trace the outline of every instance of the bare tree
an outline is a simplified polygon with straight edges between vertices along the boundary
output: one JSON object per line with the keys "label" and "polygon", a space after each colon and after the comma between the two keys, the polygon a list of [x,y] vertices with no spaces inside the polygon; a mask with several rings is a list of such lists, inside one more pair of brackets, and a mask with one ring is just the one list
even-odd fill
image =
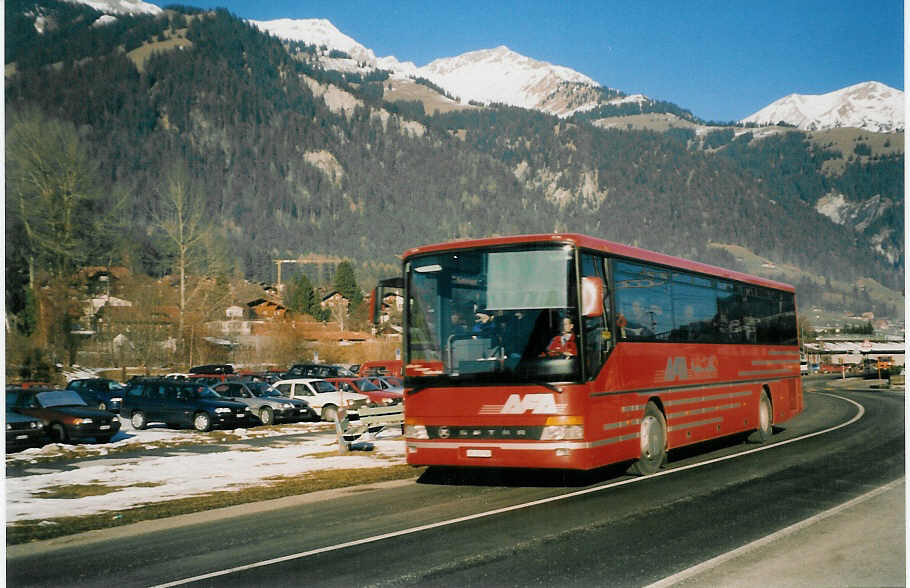
{"label": "bare tree", "polygon": [[93,231],[93,207],[99,198],[96,170],[79,138],[76,128],[70,123],[48,118],[37,109],[10,114],[6,138],[5,171],[7,230],[20,231],[24,236],[22,257],[27,264],[29,299],[34,301],[36,345],[48,351],[55,358],[72,360],[80,343],[74,333],[79,313],[75,299],[78,295],[72,284],[73,271],[87,258]]}
{"label": "bare tree", "polygon": [[89,213],[98,196],[95,169],[80,141],[76,129],[71,123],[49,119],[37,110],[29,110],[23,113],[13,115],[6,139],[6,202],[8,214],[13,214],[22,225],[29,244],[29,278],[31,288],[35,287],[36,272],[40,267],[59,277],[67,276],[84,257],[90,232]]}
{"label": "bare tree", "polygon": [[178,276],[179,286],[178,309],[179,309],[178,332],[182,338],[184,332],[188,300],[193,296],[187,292],[187,281],[190,270],[204,255],[206,236],[210,229],[210,224],[205,211],[205,202],[184,165],[179,165],[170,171],[165,180],[165,186],[152,213],[155,225],[163,231],[168,249],[173,253],[173,269]]}

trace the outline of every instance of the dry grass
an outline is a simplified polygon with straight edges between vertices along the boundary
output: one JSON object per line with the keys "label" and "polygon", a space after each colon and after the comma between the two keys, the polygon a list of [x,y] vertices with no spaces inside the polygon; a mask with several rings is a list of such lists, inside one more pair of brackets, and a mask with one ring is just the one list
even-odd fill
{"label": "dry grass", "polygon": [[175,36],[171,36],[171,30],[164,33],[169,37],[163,41],[151,41],[144,44],[142,46],[127,53],[127,56],[132,60],[136,67],[141,73],[144,69],[144,65],[148,58],[155,52],[159,52],[168,51],[180,48],[192,47],[192,43],[185,38],[186,29],[180,29]]}
{"label": "dry grass", "polygon": [[[444,113],[455,110],[473,109],[477,108],[467,104],[457,103],[425,86],[409,80],[396,80],[386,84],[386,89],[383,96],[384,100],[389,102],[402,101],[419,101],[423,104],[425,113],[431,114],[435,112]],[[392,89],[387,89],[390,84]]]}
{"label": "dry grass", "polygon": [[33,493],[35,497],[50,499],[77,499],[92,496],[98,496],[120,491],[124,488],[129,487],[156,487],[164,484],[153,482],[142,482],[127,486],[113,486],[100,482],[88,484],[75,484],[57,487],[52,490],[45,490]]}

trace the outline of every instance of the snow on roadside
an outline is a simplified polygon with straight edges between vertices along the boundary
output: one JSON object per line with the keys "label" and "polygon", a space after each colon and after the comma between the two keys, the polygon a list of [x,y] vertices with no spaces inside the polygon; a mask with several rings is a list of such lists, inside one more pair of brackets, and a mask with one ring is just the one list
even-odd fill
{"label": "snow on roadside", "polygon": [[[403,438],[379,435],[373,451],[339,454],[334,429],[324,424],[299,424],[276,428],[226,431],[241,438],[268,437],[305,432],[310,433],[305,438],[275,439],[270,446],[233,445],[224,451],[170,455],[112,455],[101,460],[96,457],[107,455],[112,447],[136,446],[139,450],[163,442],[186,441],[186,448],[198,444],[203,434],[162,429],[141,431],[126,430],[118,434],[110,444],[77,446],[54,444],[7,456],[7,467],[13,464],[29,468],[27,475],[6,478],[6,518],[8,522],[117,511],[139,505],[205,494],[222,490],[236,490],[268,482],[268,478],[301,476],[313,471],[391,466],[405,463],[405,448]],[[76,484],[102,484],[116,489],[106,494],[72,499],[41,498],[40,493]],[[77,469],[59,472],[51,465],[26,465],[36,457],[75,451],[91,459],[83,463],[66,461]]]}

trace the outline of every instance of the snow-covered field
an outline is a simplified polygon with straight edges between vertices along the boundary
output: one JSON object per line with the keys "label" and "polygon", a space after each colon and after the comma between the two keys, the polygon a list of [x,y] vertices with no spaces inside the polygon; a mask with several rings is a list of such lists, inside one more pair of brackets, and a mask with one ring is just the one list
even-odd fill
{"label": "snow-covered field", "polygon": [[[334,426],[326,423],[304,423],[205,433],[157,428],[135,431],[124,421],[124,426],[109,444],[50,445],[7,455],[6,500],[6,521],[10,522],[117,511],[139,505],[226,490],[234,490],[265,483],[271,478],[300,476],[318,470],[378,467],[405,464],[405,443],[398,428],[373,440],[374,450],[340,453]],[[105,485],[110,491],[98,496],[78,498],[42,498],[40,494],[73,485]],[[263,443],[247,443],[252,439],[264,439]],[[200,446],[204,452],[194,452],[191,448]],[[162,446],[174,449],[161,452]]]}

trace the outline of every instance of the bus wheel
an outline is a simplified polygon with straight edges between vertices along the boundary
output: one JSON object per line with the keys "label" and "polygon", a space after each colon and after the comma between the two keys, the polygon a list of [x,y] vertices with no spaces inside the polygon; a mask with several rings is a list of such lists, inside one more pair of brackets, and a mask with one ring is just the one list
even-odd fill
{"label": "bus wheel", "polygon": [[754,441],[759,443],[767,441],[771,439],[773,432],[773,415],[772,406],[766,390],[761,391],[759,401],[757,418],[758,428],[752,437]]}
{"label": "bus wheel", "polygon": [[667,426],[665,417],[654,402],[650,401],[646,405],[640,428],[640,456],[634,466],[634,470],[641,475],[649,475],[657,472],[663,464],[666,458],[667,434]]}

